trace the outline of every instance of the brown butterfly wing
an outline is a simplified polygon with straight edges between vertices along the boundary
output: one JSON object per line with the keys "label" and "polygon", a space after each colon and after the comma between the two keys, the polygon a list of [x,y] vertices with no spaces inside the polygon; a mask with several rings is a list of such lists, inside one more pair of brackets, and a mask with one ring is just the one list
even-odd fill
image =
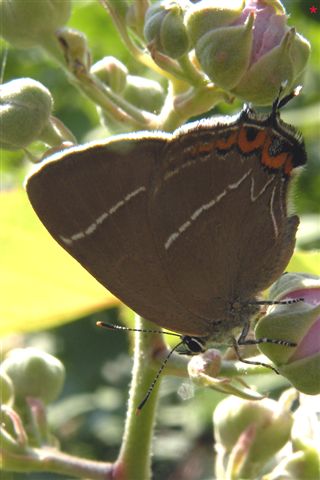
{"label": "brown butterfly wing", "polygon": [[[220,329],[227,331],[230,326],[225,322],[227,305],[236,300],[254,300],[256,294],[268,286],[282,273],[292,254],[298,221],[296,217],[287,218],[282,173],[273,174],[263,169],[256,154],[241,158],[234,150],[219,155],[214,148],[207,154],[194,159],[190,153],[192,144],[215,144],[217,132],[195,129],[167,146],[163,166],[154,185],[154,193],[150,209],[157,244],[168,280],[178,299],[192,314],[206,319],[214,332],[214,324],[220,322]],[[191,328],[186,318],[185,329]]]}
{"label": "brown butterfly wing", "polygon": [[131,139],[109,142],[78,148],[60,153],[40,167],[28,180],[26,189],[33,207],[40,219],[57,242],[77,260],[103,285],[140,315],[165,327],[184,331],[184,320],[191,315],[175,297],[169,285],[155,246],[153,233],[150,228],[148,202],[149,186],[167,140],[151,135],[142,141],[138,136]]}

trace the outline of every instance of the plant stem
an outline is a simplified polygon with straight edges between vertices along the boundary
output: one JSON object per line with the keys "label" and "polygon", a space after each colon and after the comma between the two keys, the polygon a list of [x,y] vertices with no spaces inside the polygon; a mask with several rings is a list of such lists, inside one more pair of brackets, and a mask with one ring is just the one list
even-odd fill
{"label": "plant stem", "polygon": [[61,474],[65,478],[70,476],[80,478],[86,478],[92,480],[113,480],[113,464],[88,460],[68,455],[52,448],[44,448],[38,449],[32,448],[28,448],[21,454],[15,454],[11,451],[4,452],[2,457],[3,461],[2,466],[4,470],[19,472],[49,472]]}
{"label": "plant stem", "polygon": [[[147,480],[151,478],[151,445],[155,415],[159,387],[160,381],[157,382],[147,402],[138,417],[136,413],[137,407],[143,398],[154,379],[157,369],[152,363],[152,357],[154,353],[162,349],[167,349],[161,334],[144,334],[139,332],[135,334],[135,342],[134,361],[125,429],[124,435],[119,457],[116,463],[115,472],[117,468],[125,473],[120,477],[114,477],[129,480],[136,479]],[[150,329],[150,323],[137,316],[136,324],[136,328]],[[125,472],[131,472],[127,474]]]}
{"label": "plant stem", "polygon": [[72,77],[72,81],[97,105],[104,109],[115,119],[120,122],[126,123],[138,129],[151,129],[153,124],[156,125],[156,116],[148,112],[145,112],[140,110],[113,92],[98,79],[88,72],[82,72]]}
{"label": "plant stem", "polygon": [[157,52],[155,53],[156,57],[152,59],[149,54],[144,53],[144,51],[134,44],[128,33],[126,24],[113,6],[111,1],[105,0],[100,0],[100,2],[108,12],[112,18],[115,25],[124,44],[132,56],[134,58],[142,64],[166,78],[171,79],[176,77],[182,80],[184,79],[184,73],[177,63],[168,57]]}
{"label": "plant stem", "polygon": [[198,86],[204,86],[209,83],[206,79],[205,75],[195,68],[191,61],[188,53],[186,53],[186,54],[181,57],[180,57],[178,61],[180,66],[185,74],[185,77],[191,85]]}
{"label": "plant stem", "polygon": [[165,104],[159,116],[159,128],[165,131],[173,131],[189,119],[194,116],[203,114],[212,108],[218,103],[223,100],[227,100],[229,96],[225,92],[211,84],[209,84],[195,88],[191,87],[186,91],[176,95],[173,90],[169,88]]}

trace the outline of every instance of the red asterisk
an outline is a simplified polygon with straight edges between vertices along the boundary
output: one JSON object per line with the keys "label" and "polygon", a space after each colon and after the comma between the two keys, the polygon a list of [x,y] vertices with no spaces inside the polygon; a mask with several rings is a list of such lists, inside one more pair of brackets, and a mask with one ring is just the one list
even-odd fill
{"label": "red asterisk", "polygon": [[311,6],[309,10],[310,10],[311,13],[317,13],[317,6],[316,8],[313,4],[313,6]]}

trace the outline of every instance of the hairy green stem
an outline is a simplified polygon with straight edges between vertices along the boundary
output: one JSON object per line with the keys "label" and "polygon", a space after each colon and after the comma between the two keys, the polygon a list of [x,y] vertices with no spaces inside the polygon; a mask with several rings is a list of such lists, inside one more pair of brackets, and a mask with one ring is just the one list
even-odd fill
{"label": "hairy green stem", "polygon": [[70,476],[80,478],[86,478],[92,480],[113,480],[113,464],[109,463],[98,462],[87,460],[62,453],[52,448],[44,448],[38,449],[32,448],[28,448],[21,454],[15,454],[11,451],[2,452],[3,469],[9,471],[29,473],[27,472],[50,472],[60,474],[65,478]]}
{"label": "hairy green stem", "polygon": [[[147,402],[139,415],[137,415],[136,410],[154,380],[157,370],[152,361],[155,352],[167,349],[161,334],[139,333],[135,333],[134,363],[132,373],[132,380],[130,389],[127,416],[122,444],[115,470],[122,471],[122,476],[115,477],[128,480],[137,479],[148,480],[151,476],[151,446],[159,386],[161,379],[157,382]],[[136,328],[150,329],[150,323],[137,316]]]}

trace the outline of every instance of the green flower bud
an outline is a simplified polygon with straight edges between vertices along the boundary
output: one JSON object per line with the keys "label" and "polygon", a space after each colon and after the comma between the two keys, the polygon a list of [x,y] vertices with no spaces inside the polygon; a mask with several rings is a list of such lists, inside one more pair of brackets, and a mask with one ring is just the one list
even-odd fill
{"label": "green flower bud", "polygon": [[199,2],[189,9],[185,17],[188,32],[194,42],[196,57],[203,70],[216,85],[245,100],[260,105],[270,105],[278,95],[281,86],[286,83],[286,93],[290,92],[301,83],[301,77],[305,69],[310,53],[310,45],[305,39],[296,33],[294,28],[289,28],[287,24],[287,17],[281,4],[278,0],[245,0],[245,9],[242,1],[238,0],[232,3],[233,9],[227,1],[225,7],[220,0],[214,0],[213,2],[205,1]]}
{"label": "green flower bud", "polygon": [[148,44],[150,44],[151,48],[155,48],[160,52],[174,59],[178,58],[188,52],[189,48],[189,39],[187,31],[183,21],[183,17],[185,2],[179,1],[164,0],[166,1],[157,2],[150,7],[147,11],[145,19],[144,35]]}
{"label": "green flower bud", "polygon": [[272,294],[278,293],[272,300],[295,300],[299,298],[305,299],[297,303],[274,305],[269,308],[266,315],[258,321],[255,331],[256,338],[268,338],[285,340],[296,343],[296,348],[273,344],[262,343],[257,347],[276,364],[279,372],[289,380],[299,391],[312,395],[320,393],[320,281],[319,277],[294,274],[283,275],[271,291]]}
{"label": "green flower bud", "polygon": [[[297,84],[295,81],[297,71],[297,67],[294,67],[294,58],[292,58],[292,52],[298,49],[293,47],[297,42],[295,29],[291,29],[284,37],[280,45],[276,47],[261,57],[246,73],[232,92],[248,101],[261,105],[267,105],[271,103],[278,94],[281,86],[285,82],[287,82],[286,92],[292,91]],[[304,68],[308,57],[306,57],[303,63]],[[300,55],[300,66],[302,60]],[[306,42],[303,43],[305,48]]]}
{"label": "green flower bud", "polygon": [[219,29],[226,25],[231,25],[240,15],[244,7],[245,1],[243,0],[238,0],[231,2],[226,2],[223,0],[203,0],[191,6],[187,11],[185,17],[185,24],[193,45],[195,45],[200,38],[208,32],[214,29]]}
{"label": "green flower bud", "polygon": [[158,43],[159,35],[161,27],[161,24],[165,17],[167,13],[164,5],[160,2],[156,2],[150,6],[146,13],[145,20],[144,31],[144,35],[147,42],[154,42]]}
{"label": "green flower bud", "polygon": [[65,375],[65,370],[63,364],[53,356],[34,348],[26,348],[24,349],[16,349],[12,350],[7,358],[3,362],[1,367],[12,380],[14,387],[16,399],[22,401],[27,397],[34,397],[40,399],[45,403],[49,403],[55,400],[60,393],[63,386]]}
{"label": "green flower bud", "polygon": [[29,144],[38,139],[42,131],[48,123],[53,105],[53,101],[50,92],[40,83],[32,79],[26,78],[11,81],[0,86],[0,110],[1,118],[0,141],[0,145],[3,149],[14,150],[27,147]]}
{"label": "green flower bud", "polygon": [[127,67],[116,58],[111,56],[106,56],[96,63],[91,67],[91,73],[95,75],[104,83],[110,87],[115,93],[120,93],[125,89],[128,72]]}
{"label": "green flower bud", "polygon": [[0,15],[1,19],[0,26],[0,35],[14,46],[18,48],[28,48],[45,43],[44,39],[54,35],[57,29],[63,26],[68,21],[71,11],[71,0],[44,0],[31,2],[24,0],[0,0]]}
{"label": "green flower bud", "polygon": [[162,24],[160,36],[163,52],[167,55],[172,58],[178,58],[185,54],[189,49],[189,40],[186,28],[183,22],[183,18],[180,9],[175,8],[171,10],[169,14],[165,18]]}
{"label": "green flower bud", "polygon": [[303,37],[299,34],[295,33],[294,39],[291,46],[289,54],[290,54],[291,61],[293,66],[295,83],[297,86],[300,82],[299,81],[300,76],[304,73],[310,53],[311,48],[309,42]]}
{"label": "green flower bud", "polygon": [[196,54],[202,68],[211,80],[225,89],[230,90],[237,85],[245,73],[249,65],[252,46],[253,31],[252,31],[254,19],[252,14],[245,25],[222,28],[218,28],[207,33],[196,43]]}
{"label": "green flower bud", "polygon": [[127,101],[139,108],[156,114],[160,111],[164,101],[164,94],[163,90],[161,86],[158,82],[142,77],[138,76],[128,75],[127,80],[126,86],[122,94]]}
{"label": "green flower bud", "polygon": [[241,448],[243,452],[241,471],[237,471],[237,478],[256,478],[257,472],[259,472],[264,464],[276,454],[286,443],[289,440],[291,428],[293,422],[291,413],[284,408],[280,402],[265,398],[259,401],[244,400],[234,396],[230,396],[220,402],[215,410],[213,418],[215,436],[217,443],[217,451],[221,450],[232,459],[232,453]]}
{"label": "green flower bud", "polygon": [[56,33],[58,39],[64,51],[67,64],[74,70],[81,68],[85,69],[86,71],[90,69],[91,63],[91,55],[89,50],[86,36],[81,32],[75,29],[64,27],[66,28],[59,29]]}
{"label": "green flower bud", "polygon": [[[301,392],[311,395],[316,395],[320,393],[320,373],[319,369],[320,361],[320,355],[319,353],[309,358],[293,361],[289,364],[283,366],[279,366],[279,372],[285,377]],[[319,340],[319,333],[317,332],[316,338]],[[318,309],[318,320],[320,313],[320,309]]]}
{"label": "green flower bud", "polygon": [[14,389],[13,384],[10,378],[2,368],[0,368],[0,405],[6,404],[7,405],[12,405],[14,400]]}

